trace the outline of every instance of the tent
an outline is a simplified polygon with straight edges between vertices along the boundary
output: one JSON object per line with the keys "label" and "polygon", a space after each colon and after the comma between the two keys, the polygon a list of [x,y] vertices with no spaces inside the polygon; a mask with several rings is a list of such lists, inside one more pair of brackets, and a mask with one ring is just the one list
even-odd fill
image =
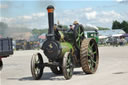
{"label": "tent", "polygon": [[46,39],[46,34],[40,34],[42,35],[38,36],[39,39]]}
{"label": "tent", "polygon": [[119,37],[123,35],[124,34],[113,34],[112,37]]}
{"label": "tent", "polygon": [[99,36],[99,39],[103,39],[108,38],[108,36]]}
{"label": "tent", "polygon": [[128,37],[128,34],[123,34],[122,37]]}

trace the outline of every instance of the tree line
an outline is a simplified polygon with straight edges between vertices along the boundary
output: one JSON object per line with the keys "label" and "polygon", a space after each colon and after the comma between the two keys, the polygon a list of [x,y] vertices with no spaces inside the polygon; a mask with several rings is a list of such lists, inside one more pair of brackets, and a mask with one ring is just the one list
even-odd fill
{"label": "tree line", "polygon": [[[29,32],[30,32],[34,35],[38,35],[37,36],[42,34],[43,33],[48,33],[48,28],[39,28],[41,29],[38,28],[30,29],[26,27],[20,27],[14,26],[12,27],[8,26],[8,24],[4,22],[0,22],[0,34],[2,37],[6,37],[10,36],[15,33]],[[68,28],[69,30],[69,26],[65,25],[61,25],[61,27],[67,30]],[[97,28],[100,30],[109,30],[109,28],[99,27]],[[87,29],[87,28],[86,27],[86,29]]]}
{"label": "tree line", "polygon": [[[33,29],[32,30],[32,34],[37,35],[41,35],[43,33],[48,33],[48,28],[40,29],[35,28]],[[62,28],[67,29],[68,29],[68,26],[66,25],[60,25]]]}
{"label": "tree line", "polygon": [[113,21],[112,25],[112,29],[121,29],[125,31],[127,34],[128,32],[128,21],[125,21],[125,20],[121,22],[120,22],[116,20],[114,21]]}
{"label": "tree line", "polygon": [[[48,33],[48,28],[43,29],[39,29],[36,28],[32,29],[32,34],[37,35],[41,35],[43,33]],[[97,28],[100,30],[110,30],[110,28],[100,27]],[[62,27],[63,28],[67,30],[69,29],[67,25],[61,25]],[[85,27],[83,28],[85,29]],[[87,27],[86,29],[88,29]],[[85,31],[86,31],[87,30],[85,30]]]}

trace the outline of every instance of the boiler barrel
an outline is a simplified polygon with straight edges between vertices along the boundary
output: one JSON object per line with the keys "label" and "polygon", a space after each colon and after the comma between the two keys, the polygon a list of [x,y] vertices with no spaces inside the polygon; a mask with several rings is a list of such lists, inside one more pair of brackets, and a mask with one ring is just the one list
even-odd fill
{"label": "boiler barrel", "polygon": [[60,44],[62,49],[61,54],[62,58],[66,52],[70,52],[71,48],[72,50],[72,45],[70,43],[66,42],[61,42]]}

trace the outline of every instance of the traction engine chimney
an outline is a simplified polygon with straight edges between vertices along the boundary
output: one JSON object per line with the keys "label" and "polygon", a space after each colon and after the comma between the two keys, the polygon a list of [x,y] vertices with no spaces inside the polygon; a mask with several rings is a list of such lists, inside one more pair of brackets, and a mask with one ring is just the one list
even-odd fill
{"label": "traction engine chimney", "polygon": [[48,22],[49,26],[47,38],[50,39],[54,39],[54,6],[50,5],[47,7],[48,15]]}

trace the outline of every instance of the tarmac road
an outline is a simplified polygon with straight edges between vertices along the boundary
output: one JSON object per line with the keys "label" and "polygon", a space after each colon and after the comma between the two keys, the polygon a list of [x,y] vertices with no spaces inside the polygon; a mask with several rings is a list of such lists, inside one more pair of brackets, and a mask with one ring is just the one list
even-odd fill
{"label": "tarmac road", "polygon": [[[14,55],[11,56],[5,59],[3,59],[4,65],[4,66],[0,74],[0,85],[128,85],[128,46],[124,46],[126,47],[101,47],[99,48],[100,54],[100,60],[98,69],[96,73],[92,75],[88,75],[83,73],[81,68],[75,68],[74,74],[72,78],[69,80],[65,80],[63,76],[64,75],[61,75],[57,76],[53,74],[49,68],[45,68],[44,73],[41,79],[42,80],[33,80],[31,75],[30,66],[31,57],[33,53],[39,52],[39,51],[29,50],[31,51],[15,51]],[[44,60],[47,61],[46,57]]]}

